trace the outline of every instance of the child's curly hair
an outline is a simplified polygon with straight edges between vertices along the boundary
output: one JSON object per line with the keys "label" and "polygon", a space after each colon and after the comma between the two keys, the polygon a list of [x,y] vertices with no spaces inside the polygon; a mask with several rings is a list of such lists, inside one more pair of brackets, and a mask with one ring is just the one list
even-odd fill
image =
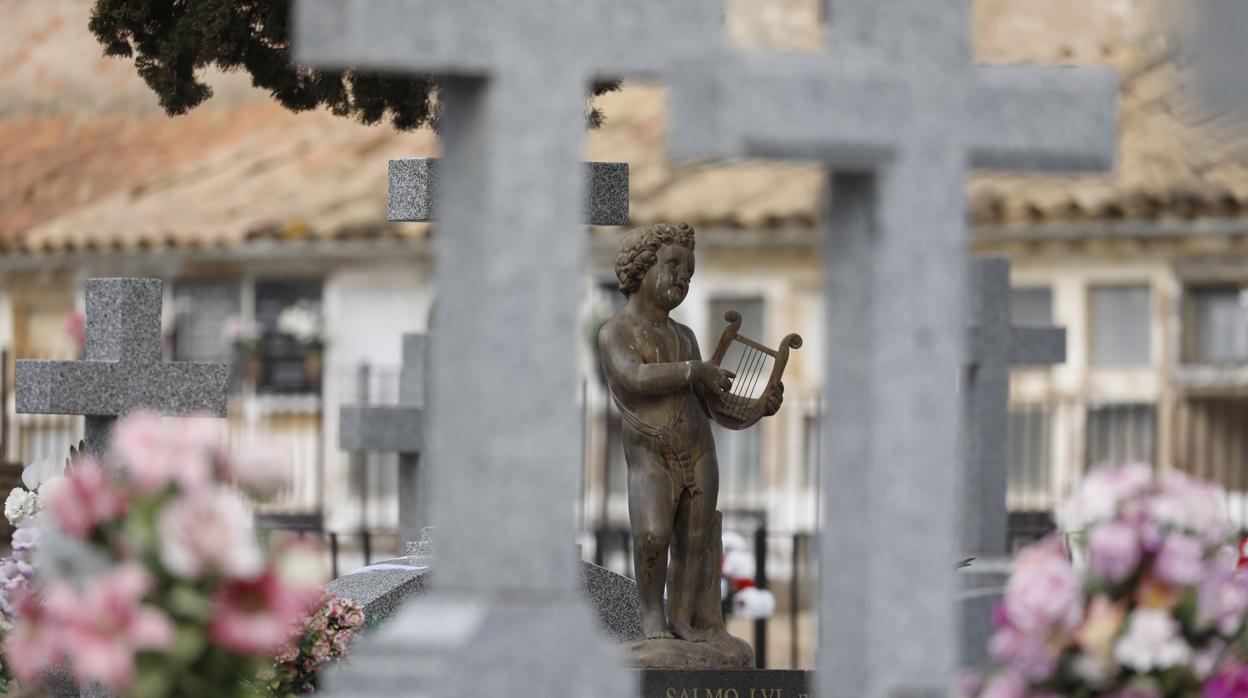
{"label": "child's curly hair", "polygon": [[621,292],[628,298],[640,287],[641,281],[649,268],[657,262],[657,252],[661,246],[674,244],[684,247],[692,252],[694,248],[694,229],[687,223],[658,223],[634,229],[627,234],[619,245],[615,269]]}

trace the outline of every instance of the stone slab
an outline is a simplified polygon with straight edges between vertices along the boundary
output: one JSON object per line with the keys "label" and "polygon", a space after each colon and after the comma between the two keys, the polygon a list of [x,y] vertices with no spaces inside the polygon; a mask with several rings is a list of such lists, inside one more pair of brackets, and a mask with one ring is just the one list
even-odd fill
{"label": "stone slab", "polygon": [[809,698],[812,694],[814,683],[814,672],[802,670],[715,669],[703,670],[640,669],[641,698]]}
{"label": "stone slab", "polygon": [[[408,557],[400,557],[380,561],[333,580],[329,585],[330,591],[339,596],[357,601],[362,606],[368,623],[381,622],[391,617],[404,602],[427,591],[432,562],[422,560],[413,564]],[[641,640],[639,603],[635,581],[629,578],[588,562],[582,562],[580,573],[582,588],[599,628],[619,643]]]}
{"label": "stone slab", "polygon": [[[424,222],[433,220],[437,214],[435,198],[439,160],[435,158],[396,158],[389,161],[388,219],[392,221]],[[593,162],[585,164],[588,182],[585,222],[590,225],[627,225],[629,218],[629,167],[627,163],[613,162]]]}
{"label": "stone slab", "polygon": [[960,623],[959,656],[963,667],[986,667],[989,663],[988,644],[994,631],[992,619],[994,609],[1002,599],[1009,574],[1008,560],[995,561],[985,560],[974,560],[970,566],[959,571],[959,617]]}

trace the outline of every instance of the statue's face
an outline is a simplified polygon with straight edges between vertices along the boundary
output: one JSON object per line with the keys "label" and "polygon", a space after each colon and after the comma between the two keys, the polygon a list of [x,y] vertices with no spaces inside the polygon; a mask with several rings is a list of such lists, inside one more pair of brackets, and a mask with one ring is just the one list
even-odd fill
{"label": "statue's face", "polygon": [[644,277],[639,291],[646,301],[664,310],[671,310],[678,306],[687,295],[690,281],[694,271],[694,255],[689,249],[678,245],[664,245],[657,252],[657,262],[648,269]]}

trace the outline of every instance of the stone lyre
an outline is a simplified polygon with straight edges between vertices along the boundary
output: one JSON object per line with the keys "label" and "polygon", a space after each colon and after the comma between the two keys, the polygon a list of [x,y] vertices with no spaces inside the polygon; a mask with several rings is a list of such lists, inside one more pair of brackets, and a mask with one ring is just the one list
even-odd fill
{"label": "stone lyre", "polygon": [[[721,336],[712,358],[712,363],[724,369],[723,362],[735,342],[741,345],[741,352],[738,358],[732,390],[724,399],[722,407],[716,411],[716,421],[725,427],[738,430],[750,427],[765,415],[768,399],[780,384],[790,350],[802,347],[802,339],[797,333],[786,335],[777,349],[773,350],[754,340],[738,333],[743,319],[738,311],[728,310],[723,317],[728,323]],[[754,393],[770,362],[771,368],[761,393],[754,397]]]}

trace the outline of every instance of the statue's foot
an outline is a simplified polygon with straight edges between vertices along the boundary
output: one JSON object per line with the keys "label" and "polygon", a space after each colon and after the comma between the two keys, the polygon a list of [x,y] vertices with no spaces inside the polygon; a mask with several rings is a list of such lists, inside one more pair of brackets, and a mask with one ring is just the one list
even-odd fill
{"label": "statue's foot", "polygon": [[704,642],[708,639],[705,633],[694,629],[690,624],[682,622],[676,622],[672,624],[672,630],[677,638],[693,642]]}
{"label": "statue's foot", "polygon": [[645,639],[674,639],[676,637],[668,626],[666,621],[661,614],[655,614],[650,616],[643,616],[641,624],[642,628],[642,632]]}

